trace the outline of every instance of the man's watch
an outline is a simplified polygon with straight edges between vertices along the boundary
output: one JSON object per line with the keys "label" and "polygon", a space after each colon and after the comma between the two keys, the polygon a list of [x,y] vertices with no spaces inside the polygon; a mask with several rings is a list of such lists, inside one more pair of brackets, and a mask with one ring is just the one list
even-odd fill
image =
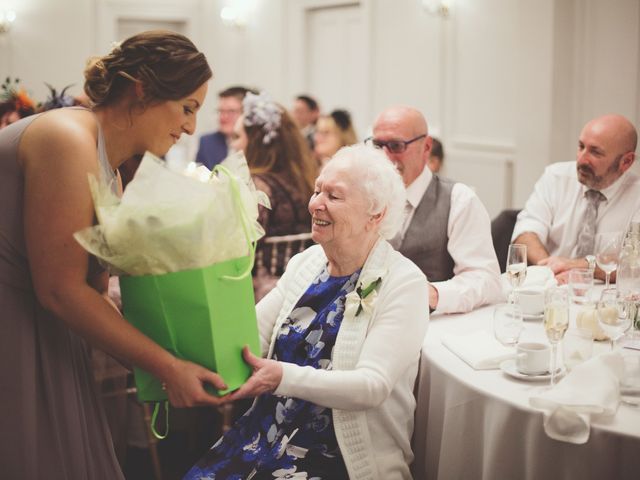
{"label": "man's watch", "polygon": [[595,271],[596,263],[596,257],[593,255],[586,255],[585,258],[588,264],[588,269],[592,271]]}

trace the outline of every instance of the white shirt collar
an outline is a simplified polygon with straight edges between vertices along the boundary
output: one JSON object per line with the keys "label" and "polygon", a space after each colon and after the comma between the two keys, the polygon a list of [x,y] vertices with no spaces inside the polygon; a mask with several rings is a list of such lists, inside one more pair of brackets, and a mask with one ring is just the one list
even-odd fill
{"label": "white shirt collar", "polygon": [[425,193],[432,179],[433,175],[430,169],[426,165],[420,175],[406,188],[407,200],[411,205],[414,210],[417,207]]}
{"label": "white shirt collar", "polygon": [[[627,174],[629,170],[628,170],[611,185],[599,191],[606,197],[606,201],[610,201],[617,193],[621,188],[625,181],[623,181]],[[583,199],[585,194],[590,188],[580,183]],[[577,170],[576,175],[577,177]]]}

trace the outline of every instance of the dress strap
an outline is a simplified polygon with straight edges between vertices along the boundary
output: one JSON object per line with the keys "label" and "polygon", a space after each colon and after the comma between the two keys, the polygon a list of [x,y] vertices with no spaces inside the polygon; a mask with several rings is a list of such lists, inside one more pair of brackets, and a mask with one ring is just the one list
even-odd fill
{"label": "dress strap", "polygon": [[112,168],[107,155],[105,142],[102,128],[97,118],[96,119],[98,130],[98,139],[97,148],[102,180],[106,182],[106,183],[114,193],[118,194],[118,182],[116,173]]}

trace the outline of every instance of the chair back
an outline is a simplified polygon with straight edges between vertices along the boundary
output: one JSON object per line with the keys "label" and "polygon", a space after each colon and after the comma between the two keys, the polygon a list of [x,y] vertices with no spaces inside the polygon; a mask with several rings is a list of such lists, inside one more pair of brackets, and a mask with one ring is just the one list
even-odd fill
{"label": "chair back", "polygon": [[281,276],[288,262],[294,255],[303,251],[314,243],[309,232],[306,233],[278,236],[265,237],[260,241],[256,252],[255,265],[256,271],[264,268],[271,276]]}
{"label": "chair back", "polygon": [[513,231],[519,210],[508,209],[501,212],[491,221],[491,231],[494,248],[500,267],[501,272],[505,272],[509,244],[510,244]]}

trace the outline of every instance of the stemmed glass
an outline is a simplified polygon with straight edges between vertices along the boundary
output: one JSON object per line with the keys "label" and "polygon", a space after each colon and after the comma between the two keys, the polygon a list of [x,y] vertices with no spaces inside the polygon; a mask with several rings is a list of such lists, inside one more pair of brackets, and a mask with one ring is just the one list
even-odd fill
{"label": "stemmed glass", "polygon": [[607,288],[602,291],[599,302],[597,304],[597,313],[599,324],[611,340],[611,350],[614,349],[616,341],[622,337],[631,325],[631,312],[619,293],[616,288]]}
{"label": "stemmed glass", "polygon": [[568,290],[561,288],[551,288],[545,291],[544,328],[548,339],[551,345],[551,378],[550,387],[555,386],[555,381],[557,366],[557,346],[564,336],[569,324],[569,299]]}
{"label": "stemmed glass", "polygon": [[610,284],[610,274],[617,269],[618,262],[618,258],[620,254],[622,239],[622,232],[603,232],[596,234],[595,242],[596,248],[596,262],[599,268],[605,272],[605,289],[608,289]]}
{"label": "stemmed glass", "polygon": [[508,248],[507,265],[506,270],[507,276],[512,288],[509,298],[509,303],[516,303],[517,298],[515,289],[521,286],[524,282],[526,277],[527,261],[527,250],[526,245],[520,244],[510,244]]}

